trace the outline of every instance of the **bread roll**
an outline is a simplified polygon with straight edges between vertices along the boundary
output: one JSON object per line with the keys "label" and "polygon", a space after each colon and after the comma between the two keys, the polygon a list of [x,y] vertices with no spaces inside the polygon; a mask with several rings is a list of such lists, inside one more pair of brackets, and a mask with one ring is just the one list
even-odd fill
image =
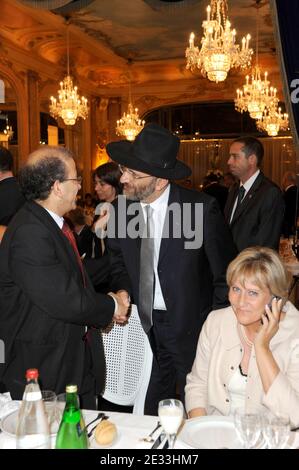
{"label": "bread roll", "polygon": [[109,445],[114,441],[117,432],[115,424],[108,420],[102,420],[97,426],[95,432],[95,439],[98,444],[103,445]]}

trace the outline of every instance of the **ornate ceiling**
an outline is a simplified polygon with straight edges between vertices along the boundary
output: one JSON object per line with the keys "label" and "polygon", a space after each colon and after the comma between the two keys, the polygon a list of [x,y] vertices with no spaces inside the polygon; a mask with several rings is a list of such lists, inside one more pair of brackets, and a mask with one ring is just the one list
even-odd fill
{"label": "ornate ceiling", "polygon": [[[140,95],[150,89],[152,94],[164,93],[185,95],[187,100],[201,99],[208,96],[220,99],[232,99],[236,88],[242,85],[244,78],[244,72],[231,72],[226,82],[218,85],[186,70],[184,53],[188,43],[189,33],[194,30],[198,45],[202,32],[201,23],[205,17],[208,0],[184,0],[171,2],[163,0],[98,0],[94,1],[82,0],[52,0],[47,1],[25,0],[21,1],[9,0],[1,0],[0,55],[8,55],[16,68],[21,62],[40,74],[43,80],[53,84],[66,73],[66,23],[65,16],[69,16],[70,48],[70,59],[71,71],[81,86],[93,94],[100,96],[117,96],[126,92],[130,75],[133,85]],[[271,82],[280,89],[279,76],[271,18],[271,14],[268,0],[262,0],[260,12],[260,62],[269,70]],[[237,32],[238,39],[249,32],[253,37],[252,44],[255,48],[256,14],[256,0],[229,0],[229,17]],[[128,66],[129,58],[133,63]]]}

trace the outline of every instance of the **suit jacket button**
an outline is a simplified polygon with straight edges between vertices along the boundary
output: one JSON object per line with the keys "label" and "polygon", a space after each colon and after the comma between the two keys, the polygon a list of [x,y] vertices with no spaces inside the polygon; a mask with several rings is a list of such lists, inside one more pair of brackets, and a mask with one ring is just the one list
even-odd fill
{"label": "suit jacket button", "polygon": [[234,370],[234,367],[232,366],[229,368],[232,370]]}
{"label": "suit jacket button", "polygon": [[229,399],[226,399],[226,402],[229,402]]}

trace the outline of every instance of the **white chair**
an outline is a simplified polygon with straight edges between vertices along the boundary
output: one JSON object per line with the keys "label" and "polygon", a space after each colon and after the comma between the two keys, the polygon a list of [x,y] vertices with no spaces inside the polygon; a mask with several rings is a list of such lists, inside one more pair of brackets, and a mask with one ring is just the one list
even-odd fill
{"label": "white chair", "polygon": [[132,311],[128,323],[125,325],[113,324],[110,330],[102,330],[102,334],[106,360],[106,381],[104,393],[102,394],[103,398],[113,403],[125,406],[133,406],[133,413],[141,415],[144,414],[144,404],[151,373],[152,363],[152,351],[147,336],[142,328],[137,310],[136,305],[132,305]]}

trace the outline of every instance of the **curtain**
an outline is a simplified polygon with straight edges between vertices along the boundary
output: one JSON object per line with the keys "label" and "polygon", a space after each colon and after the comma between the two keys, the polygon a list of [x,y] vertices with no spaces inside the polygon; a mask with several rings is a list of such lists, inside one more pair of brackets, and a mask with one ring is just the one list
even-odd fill
{"label": "curtain", "polygon": [[283,81],[284,97],[290,120],[292,133],[298,156],[299,154],[299,51],[298,46],[299,32],[299,4],[298,0],[270,0],[270,5],[272,13],[273,23],[280,68]]}

